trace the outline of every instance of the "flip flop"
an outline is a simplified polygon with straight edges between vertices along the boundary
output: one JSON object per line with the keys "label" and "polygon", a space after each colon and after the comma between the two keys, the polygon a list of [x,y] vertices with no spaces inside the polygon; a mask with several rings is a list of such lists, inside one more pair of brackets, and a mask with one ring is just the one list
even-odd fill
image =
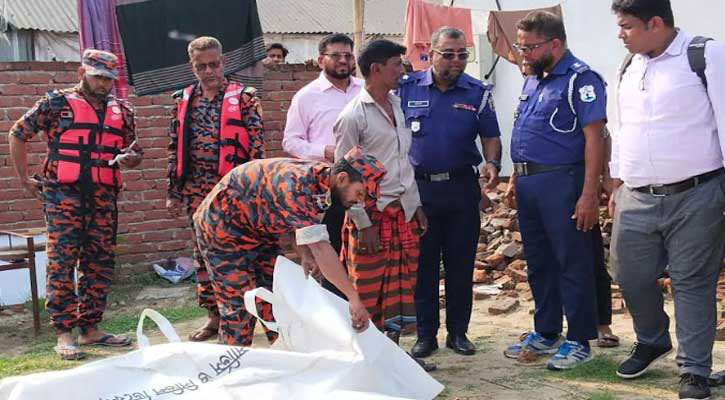
{"label": "flip flop", "polygon": [[57,345],[53,348],[56,353],[63,360],[70,360],[68,361],[81,360],[86,358],[86,354],[78,349],[80,348],[73,345]]}
{"label": "flip flop", "polygon": [[600,334],[597,340],[597,346],[601,348],[609,348],[618,347],[620,343],[619,341],[619,337],[615,335],[611,334]]}
{"label": "flip flop", "polygon": [[112,347],[121,347],[128,346],[133,342],[130,338],[122,336],[118,336],[110,334],[108,334],[95,341],[87,343],[80,343],[83,345],[94,345]]}
{"label": "flip flop", "polygon": [[218,335],[218,329],[214,329],[207,326],[205,326],[189,334],[188,341],[197,342],[203,342],[213,338]]}

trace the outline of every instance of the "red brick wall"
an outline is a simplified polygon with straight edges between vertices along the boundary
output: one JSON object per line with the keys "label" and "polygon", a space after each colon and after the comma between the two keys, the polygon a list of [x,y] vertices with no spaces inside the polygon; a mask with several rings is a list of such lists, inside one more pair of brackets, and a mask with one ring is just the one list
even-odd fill
{"label": "red brick wall", "polygon": [[[189,255],[191,247],[187,218],[172,219],[165,210],[167,129],[169,122],[172,99],[168,94],[129,98],[136,108],[139,143],[144,148],[145,158],[138,168],[123,172],[126,189],[121,192],[119,200],[119,219],[118,262],[124,266],[120,271],[124,274],[146,268],[151,262],[170,256]],[[57,88],[70,87],[78,81],[76,70],[79,64],[54,62],[13,62],[0,64],[0,230],[18,228],[43,226],[41,203],[27,195],[16,177],[10,157],[7,132],[15,122],[47,91]],[[264,112],[266,157],[284,156],[281,145],[287,109],[295,92],[319,75],[319,70],[299,65],[286,65],[266,71],[262,99]],[[28,143],[30,173],[38,172],[46,150],[45,142],[39,137]]]}

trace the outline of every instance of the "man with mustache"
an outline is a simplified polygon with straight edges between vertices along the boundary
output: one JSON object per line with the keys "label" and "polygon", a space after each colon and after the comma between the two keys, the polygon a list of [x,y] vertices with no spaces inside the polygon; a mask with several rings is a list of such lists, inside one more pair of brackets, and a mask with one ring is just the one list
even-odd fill
{"label": "man with mustache", "polygon": [[[439,314],[439,277],[441,253],[445,270],[447,347],[462,355],[473,355],[476,349],[466,336],[472,309],[473,269],[480,231],[480,214],[490,203],[483,189],[492,189],[498,184],[501,155],[500,133],[491,95],[492,87],[464,73],[469,55],[464,32],[454,27],[442,27],[432,35],[430,56],[432,67],[403,77],[400,91],[406,126],[412,130],[412,142],[409,158],[415,170],[415,175],[425,213],[429,222],[429,230],[422,238],[415,301],[416,305],[418,338],[411,352],[417,357],[426,357],[438,348],[436,336],[440,325]],[[483,160],[476,144],[476,137],[481,137],[486,163],[480,174],[477,168]],[[479,174],[489,179],[484,188],[479,184]]]}
{"label": "man with mustache", "polygon": [[[227,81],[224,77],[224,61],[221,42],[212,37],[200,37],[190,42],[187,49],[193,73],[199,81],[173,94],[177,103],[170,126],[170,140],[168,148],[168,185],[166,206],[172,216],[177,217],[183,213],[187,215],[193,234],[193,222],[191,218],[197,207],[218,181],[231,169],[245,162],[263,157],[263,132],[262,109],[255,89]],[[193,254],[197,278],[197,293],[200,306],[207,309],[208,321],[188,336],[191,341],[205,341],[218,335],[219,314],[215,297],[208,275],[199,251],[195,245]]]}
{"label": "man with mustache", "polygon": [[[382,163],[355,146],[333,165],[326,162],[278,158],[251,161],[234,169],[219,182],[199,206],[194,216],[196,238],[218,302],[220,314],[219,336],[222,344],[251,346],[256,320],[244,308],[244,292],[262,286],[271,291],[275,260],[280,251],[280,236],[287,235],[290,242],[294,244],[306,272],[316,275],[320,272],[347,297],[354,330],[363,331],[368,327],[370,317],[357,292],[353,287],[336,253],[330,244],[326,227],[322,223],[324,213],[334,204],[346,209],[368,197],[378,198],[378,184],[386,173]],[[271,304],[258,301],[259,315],[266,320],[273,320]],[[277,334],[264,328],[269,342],[276,340]]]}
{"label": "man with mustache", "polygon": [[[322,70],[319,77],[302,88],[294,96],[289,107],[282,144],[285,151],[295,157],[302,159],[334,161],[335,142],[333,128],[335,121],[342,110],[350,101],[357,96],[363,86],[363,80],[352,76],[355,62],[353,41],[346,34],[334,33],[323,38],[318,45],[319,55],[317,61]],[[341,234],[345,211],[337,206],[326,211],[324,222],[328,229],[332,246],[339,253],[341,246]],[[335,287],[325,280],[322,286],[339,295],[342,295]]]}
{"label": "man with mustache", "polygon": [[[517,358],[524,352],[539,355],[551,355],[546,368],[557,370],[571,368],[592,358],[589,340],[597,338],[597,316],[595,295],[594,254],[595,247],[592,227],[598,223],[599,183],[604,151],[603,128],[606,121],[606,96],[603,79],[568,50],[563,20],[559,17],[546,11],[533,11],[517,23],[517,42],[514,47],[520,52],[525,80],[514,122],[511,144],[511,156],[514,163],[514,171],[507,195],[512,196],[514,192],[528,269],[528,279],[535,300],[534,329],[504,351],[506,357]],[[569,322],[566,338],[561,336],[563,312]]]}
{"label": "man with mustache", "polygon": [[[372,40],[359,52],[358,63],[366,84],[357,97],[346,106],[335,123],[334,131],[336,142],[335,159],[341,159],[353,146],[362,146],[380,161],[388,172],[382,180],[379,197],[365,199],[364,207],[356,207],[348,210],[342,236],[343,244],[341,254],[357,289],[376,327],[397,344],[403,327],[415,322],[414,296],[420,239],[427,229],[427,221],[421,205],[413,170],[408,157],[411,140],[410,132],[406,126],[399,98],[391,91],[398,88],[405,71],[401,60],[406,48],[388,40]],[[435,366],[419,362],[427,370],[432,370]]]}
{"label": "man with mustache", "polygon": [[[117,71],[117,57],[111,53],[87,48],[83,53],[81,65],[78,69],[79,83],[75,88],[51,91],[36,103],[11,129],[9,135],[10,151],[18,176],[27,191],[43,202],[47,226],[47,250],[46,307],[57,336],[56,353],[64,360],[78,360],[86,357],[74,343],[72,329],[80,328],[79,345],[127,346],[132,342],[129,338],[105,333],[98,328],[102,318],[115,264],[115,249],[118,220],[117,197],[122,184],[119,164],[127,169],[137,166],[142,160],[140,147],[134,145],[136,136],[133,108],[110,94]],[[28,176],[26,142],[40,131],[46,132],[48,152],[42,168],[42,177],[34,178]],[[77,293],[74,276],[77,269]],[[108,163],[120,156],[119,162]]]}

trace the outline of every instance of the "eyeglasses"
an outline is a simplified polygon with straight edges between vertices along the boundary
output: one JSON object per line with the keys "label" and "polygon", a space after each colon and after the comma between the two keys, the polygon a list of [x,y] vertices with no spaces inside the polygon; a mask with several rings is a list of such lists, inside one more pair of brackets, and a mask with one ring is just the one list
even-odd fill
{"label": "eyeglasses", "polygon": [[220,61],[214,61],[216,62],[212,62],[205,64],[199,63],[193,64],[193,68],[199,71],[204,71],[208,68],[214,70],[220,67],[221,63]]}
{"label": "eyeglasses", "polygon": [[545,41],[539,43],[527,45],[523,45],[518,43],[515,43],[511,46],[516,50],[521,53],[530,53],[537,49],[541,47],[545,44],[550,42],[554,40],[554,38],[552,38]]}
{"label": "eyeglasses", "polygon": [[351,53],[323,53],[323,55],[328,56],[334,61],[337,62],[344,58],[349,61],[353,59],[354,55]]}
{"label": "eyeglasses", "polygon": [[466,61],[469,58],[470,54],[468,51],[460,52],[444,52],[434,49],[432,51],[439,54],[446,60],[452,60],[457,57],[460,60]]}

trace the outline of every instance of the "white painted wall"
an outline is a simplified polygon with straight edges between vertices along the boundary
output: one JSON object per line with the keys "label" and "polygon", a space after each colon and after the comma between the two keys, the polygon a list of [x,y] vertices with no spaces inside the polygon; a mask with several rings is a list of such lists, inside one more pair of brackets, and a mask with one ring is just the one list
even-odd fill
{"label": "white painted wall", "polygon": [[[610,12],[611,0],[566,0],[562,2],[553,0],[499,0],[503,10],[525,9],[551,6],[561,3],[570,47],[574,54],[604,76],[610,84],[609,109],[610,122],[616,118],[612,110],[613,92],[617,69],[626,52],[617,36],[618,32],[614,15]],[[511,163],[509,153],[509,146],[513,121],[513,112],[517,104],[523,81],[517,67],[501,59],[490,81],[495,83],[494,96],[498,118],[502,131],[504,169],[502,175],[509,175],[511,171]],[[725,41],[725,26],[720,17],[725,14],[725,0],[671,0],[677,26],[693,34],[704,35]],[[473,10],[474,32],[485,32],[487,26],[480,26],[482,18],[476,15],[497,9],[495,0],[455,0],[454,7],[469,7]],[[473,67],[466,70],[472,74],[481,69]],[[451,0],[442,0],[443,4],[449,5]]]}

